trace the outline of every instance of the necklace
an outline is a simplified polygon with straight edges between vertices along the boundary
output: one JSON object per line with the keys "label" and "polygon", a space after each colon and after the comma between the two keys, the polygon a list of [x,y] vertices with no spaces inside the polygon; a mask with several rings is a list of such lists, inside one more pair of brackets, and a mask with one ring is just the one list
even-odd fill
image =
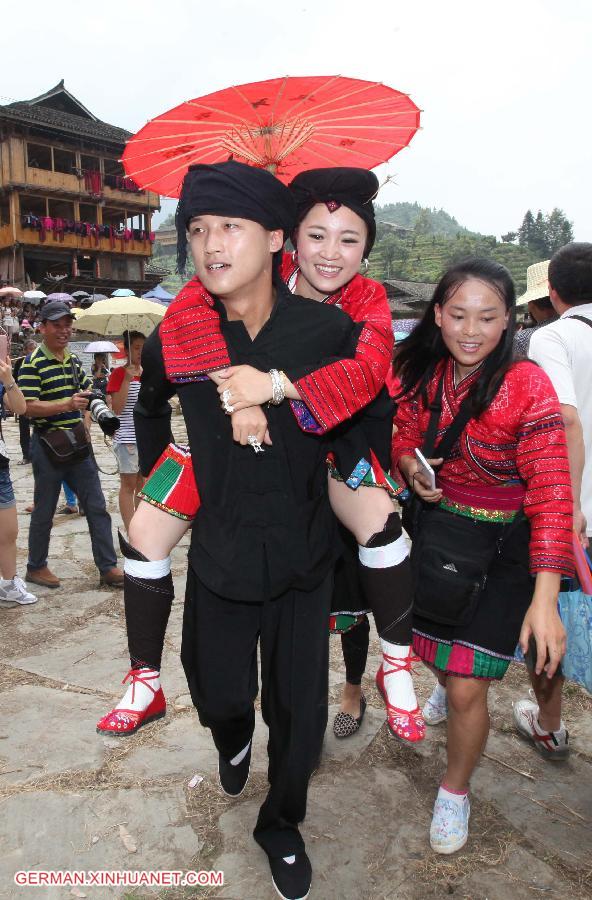
{"label": "necklace", "polygon": [[475,372],[482,364],[483,360],[481,361],[461,377],[459,378],[457,367],[457,363],[455,359],[454,363],[453,374],[453,381],[455,389],[457,388],[458,384],[467,378]]}

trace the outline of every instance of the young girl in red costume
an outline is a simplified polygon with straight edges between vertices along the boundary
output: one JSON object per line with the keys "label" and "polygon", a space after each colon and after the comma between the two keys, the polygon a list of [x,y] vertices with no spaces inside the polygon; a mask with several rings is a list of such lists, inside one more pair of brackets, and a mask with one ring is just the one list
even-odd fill
{"label": "young girl in red costume", "polygon": [[[383,287],[357,274],[363,257],[369,253],[376,235],[372,200],[378,189],[377,177],[363,169],[320,169],[302,173],[290,184],[299,209],[299,224],[294,238],[299,254],[282,258],[281,276],[293,292],[311,300],[340,305],[360,327],[355,359],[328,360],[313,372],[305,373],[292,383],[281,373],[280,393],[289,398],[302,429],[314,435],[333,429],[329,467],[329,495],[334,512],[358,544],[360,578],[366,599],[357,610],[335,610],[355,614],[370,606],[374,614],[383,653],[383,663],[377,674],[377,685],[385,700],[389,727],[397,737],[412,742],[423,739],[425,730],[411,679],[411,584],[408,551],[392,498],[402,491],[389,475],[393,405],[383,385],[391,364],[393,341],[391,317]],[[125,601],[135,592],[157,591],[161,596],[162,615],[154,615],[152,634],[141,648],[129,633],[132,668],[128,676],[132,684],[120,704],[97,725],[100,732],[130,734],[156,714],[165,714],[159,679],[160,657],[172,596],[169,554],[196,513],[198,500],[187,450],[171,445],[158,463],[142,492],[143,499],[132,521],[124,555],[133,554]],[[232,367],[211,298],[195,279],[182,290],[161,324],[167,376],[172,382],[209,376],[216,380],[223,407],[232,418],[234,439],[262,453],[269,438],[262,404],[276,401],[276,387],[268,374],[248,366]],[[345,688],[341,713],[359,728],[366,704],[359,684],[349,684]],[[223,278],[226,264],[213,247],[211,269]],[[346,373],[351,389],[347,394],[338,386]]]}
{"label": "young girl in red costume", "polygon": [[[552,677],[565,650],[565,634],[556,609],[561,573],[572,573],[572,505],[569,464],[562,419],[556,394],[545,372],[529,361],[513,362],[515,295],[512,280],[506,268],[486,259],[472,259],[453,266],[442,277],[422,321],[401,346],[395,360],[395,371],[401,380],[403,395],[394,420],[398,429],[393,440],[393,461],[425,504],[414,530],[412,560],[416,581],[413,623],[415,651],[439,677],[432,706],[448,698],[448,755],[446,772],[436,799],[430,834],[431,847],[444,855],[460,849],[467,841],[469,816],[468,783],[486,743],[489,727],[487,698],[490,681],[503,678],[519,641],[525,653],[533,637],[538,651],[536,671]],[[438,423],[432,464],[437,470],[435,489],[413,453],[425,443],[434,414]],[[443,446],[447,430],[455,427],[460,433],[449,452]]]}

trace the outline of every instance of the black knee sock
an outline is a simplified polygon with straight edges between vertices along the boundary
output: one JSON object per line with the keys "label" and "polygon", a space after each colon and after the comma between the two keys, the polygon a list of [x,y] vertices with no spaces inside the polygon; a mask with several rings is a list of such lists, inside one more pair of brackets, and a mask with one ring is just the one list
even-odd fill
{"label": "black knee sock", "polygon": [[172,573],[157,579],[138,578],[125,573],[124,578],[124,601],[129,651],[132,668],[148,667],[160,670],[166,630],[174,596]]}
{"label": "black knee sock", "polygon": [[[401,645],[411,644],[412,636],[412,614],[413,588],[409,555],[401,559],[404,541],[399,514],[394,512],[388,518],[383,530],[373,535],[360,551],[360,575],[367,602],[374,615],[376,627],[380,637],[388,642]],[[364,554],[365,549],[371,550],[379,548],[388,548],[384,555],[384,565],[377,568],[378,554]],[[389,559],[400,559],[395,565],[388,565]],[[374,556],[372,565],[366,565],[370,555]]]}
{"label": "black knee sock", "polygon": [[[124,573],[124,602],[130,659],[132,668],[148,667],[160,670],[166,630],[174,596],[173,580],[170,572],[159,578],[144,578]],[[143,555],[129,544],[120,534],[120,544],[123,555],[128,559],[144,562],[149,562]]]}

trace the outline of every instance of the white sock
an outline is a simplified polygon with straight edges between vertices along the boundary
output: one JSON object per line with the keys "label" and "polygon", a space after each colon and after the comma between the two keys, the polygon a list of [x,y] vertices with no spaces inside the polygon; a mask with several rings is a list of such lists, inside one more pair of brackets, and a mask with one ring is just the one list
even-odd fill
{"label": "white sock", "polygon": [[125,558],[124,561],[124,571],[127,575],[138,578],[142,578],[151,580],[161,578],[169,574],[171,570],[171,559],[169,555],[165,559],[154,561],[141,561]]}
{"label": "white sock", "polygon": [[[128,709],[140,712],[145,711],[152,701],[154,697],[153,691],[146,685],[138,681],[129,685],[127,690],[121,700],[115,707],[115,709]],[[147,667],[142,667],[140,670],[148,683],[156,692],[160,687],[159,671]]]}
{"label": "white sock", "polygon": [[447,700],[446,687],[442,685],[438,680],[432,694],[434,702],[445,704]]}
{"label": "white sock", "polygon": [[462,803],[464,799],[468,797],[468,791],[460,792],[452,791],[441,785],[439,789],[438,798],[452,800],[459,803]]}
{"label": "white sock", "polygon": [[289,856],[283,857],[283,861],[290,865],[294,864],[296,859],[296,855],[291,855]]}
{"label": "white sock", "polygon": [[230,765],[235,766],[239,765],[243,761],[247,754],[249,750],[251,744],[250,740],[247,745],[233,758],[230,761]]}
{"label": "white sock", "polygon": [[[406,711],[416,710],[418,704],[410,671],[405,670],[385,674],[384,681],[385,689],[389,702],[393,706]],[[408,657],[412,648],[408,645],[396,645],[381,638],[380,643],[383,654],[402,660]],[[396,667],[396,663],[391,664],[388,660],[383,659],[383,669],[386,673],[391,669]]]}
{"label": "white sock", "polygon": [[550,733],[561,738],[565,736],[566,727],[563,721],[560,722],[560,727],[556,731],[550,732],[542,728],[539,722],[538,715],[534,720],[534,727],[537,733],[541,736],[545,735]]}

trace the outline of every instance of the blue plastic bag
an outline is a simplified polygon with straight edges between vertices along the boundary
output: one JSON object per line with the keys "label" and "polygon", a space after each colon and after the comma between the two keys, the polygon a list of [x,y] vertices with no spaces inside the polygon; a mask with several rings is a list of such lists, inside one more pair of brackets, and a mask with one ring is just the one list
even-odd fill
{"label": "blue plastic bag", "polygon": [[560,592],[558,600],[559,612],[567,634],[567,651],[562,663],[564,673],[567,678],[580,684],[592,693],[592,596],[585,594],[580,590]]}

